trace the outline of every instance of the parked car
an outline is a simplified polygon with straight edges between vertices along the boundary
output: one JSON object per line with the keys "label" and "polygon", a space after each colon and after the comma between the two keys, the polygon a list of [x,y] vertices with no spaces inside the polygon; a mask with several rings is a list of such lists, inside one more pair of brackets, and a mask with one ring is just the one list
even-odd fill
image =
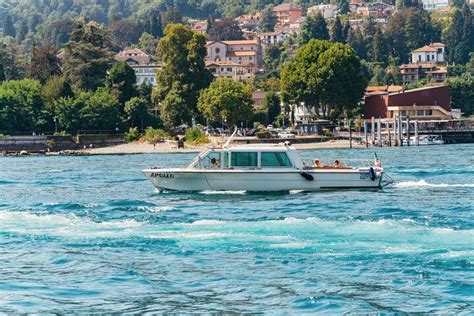
{"label": "parked car", "polygon": [[269,126],[268,124],[266,128],[269,130],[272,130],[274,128],[273,124],[269,124]]}
{"label": "parked car", "polygon": [[286,131],[278,133],[278,138],[283,138],[287,139],[289,138],[293,139],[297,136],[295,134],[286,132]]}

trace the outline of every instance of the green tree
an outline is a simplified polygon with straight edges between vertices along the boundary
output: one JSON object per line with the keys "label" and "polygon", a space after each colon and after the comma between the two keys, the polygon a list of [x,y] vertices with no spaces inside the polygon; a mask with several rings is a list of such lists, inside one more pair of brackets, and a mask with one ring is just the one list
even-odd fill
{"label": "green tree", "polygon": [[372,48],[372,52],[371,54],[373,61],[377,62],[381,62],[384,66],[388,63],[388,59],[390,51],[390,49],[386,40],[381,30],[379,29],[378,28],[373,38]]}
{"label": "green tree", "polygon": [[278,95],[274,92],[270,92],[266,94],[266,95],[263,102],[263,108],[267,115],[269,123],[273,123],[276,119],[281,113],[281,108],[280,99]]}
{"label": "green tree", "polygon": [[33,51],[28,71],[30,78],[37,79],[43,84],[52,76],[57,76],[61,75],[61,67],[59,57],[58,59],[56,50],[52,47],[47,45],[33,50]]}
{"label": "green tree", "polygon": [[302,45],[308,43],[312,39],[329,40],[329,34],[326,22],[323,16],[319,12],[315,15],[308,15],[303,24],[301,32],[298,38],[298,42]]}
{"label": "green tree", "polygon": [[251,117],[253,108],[252,105],[251,90],[249,86],[244,86],[242,83],[236,82],[228,78],[220,78],[212,83],[209,87],[201,92],[198,104],[198,108],[209,121],[216,123],[226,122],[231,126],[235,125],[239,122],[245,121]]}
{"label": "green tree", "polygon": [[183,18],[181,14],[177,8],[173,6],[161,15],[162,26],[166,28],[169,24],[179,24],[183,22]]}
{"label": "green tree", "polygon": [[15,38],[16,34],[16,30],[15,30],[11,16],[8,14],[6,14],[3,20],[3,36],[10,36],[14,38]]}
{"label": "green tree", "polygon": [[83,104],[80,110],[80,125],[82,130],[114,130],[121,125],[121,106],[117,99],[110,92],[103,88],[99,88],[95,92],[87,91],[81,92],[76,96],[79,102]]}
{"label": "green tree", "polygon": [[107,75],[105,83],[106,87],[109,89],[119,102],[123,105],[134,96],[137,94],[136,87],[136,77],[135,72],[126,62],[122,61],[120,62],[116,62],[110,69]]}
{"label": "green tree", "polygon": [[127,19],[124,19],[113,22],[109,27],[113,42],[119,46],[119,47],[124,48],[137,43],[142,33],[141,27],[136,23]]}
{"label": "green tree", "polygon": [[268,47],[264,50],[263,63],[264,61],[264,67],[266,71],[270,71],[278,69],[280,64],[281,58],[281,47],[277,45],[273,45]]}
{"label": "green tree", "polygon": [[[179,103],[185,108],[180,111],[186,114],[183,120],[193,114],[197,115],[197,101],[200,91],[208,86],[214,77],[205,67],[204,59],[207,53],[205,43],[206,41],[203,35],[194,33],[188,28],[182,25],[176,24],[171,24],[166,27],[165,36],[160,40],[156,53],[162,57],[162,67],[157,73],[157,87],[154,92],[154,97],[155,104],[165,100],[171,90],[174,90],[174,97],[184,101]],[[174,114],[170,115],[163,113],[169,106],[163,108],[160,114],[162,118],[165,116],[168,125],[175,123]]]}
{"label": "green tree", "polygon": [[358,26],[355,30],[349,29],[348,35],[347,38],[347,44],[352,47],[358,56],[362,59],[366,59],[367,55],[365,39],[359,27]]}
{"label": "green tree", "polygon": [[138,126],[143,130],[144,124],[147,120],[148,116],[147,102],[145,99],[138,97],[134,97],[125,103],[125,107],[124,109],[126,116],[126,120],[131,128]]}
{"label": "green tree", "polygon": [[74,94],[71,86],[64,76],[51,76],[41,88],[41,97],[46,110],[47,111],[56,115],[57,111],[55,110],[57,101],[62,98],[73,98]]}
{"label": "green tree", "polygon": [[191,109],[188,105],[186,101],[186,87],[183,87],[179,82],[175,82],[161,103],[160,112],[160,118],[163,123],[164,127],[168,130],[170,130],[176,126],[186,122],[190,122],[193,115],[193,113]]}
{"label": "green tree", "polygon": [[68,79],[80,88],[90,90],[94,90],[103,84],[108,70],[112,64],[112,59],[113,55],[110,50],[111,44],[108,31],[102,26],[94,22],[83,23],[78,29],[73,31],[69,43],[65,46],[64,69],[64,73]]}
{"label": "green tree", "polygon": [[474,114],[474,78],[471,74],[467,73],[463,75],[464,76],[448,79],[447,83],[450,89],[451,97],[451,104],[452,108],[459,108],[465,116],[470,116]]}
{"label": "green tree", "polygon": [[240,28],[235,19],[225,18],[219,21],[215,21],[207,31],[209,38],[215,41],[232,40],[239,40],[243,39],[243,33]]}
{"label": "green tree", "polygon": [[157,43],[157,42],[154,37],[150,34],[146,32],[143,32],[139,40],[139,48],[145,52],[150,55],[154,55]]}
{"label": "green tree", "polygon": [[471,10],[468,4],[465,4],[462,9],[463,24],[462,39],[461,47],[462,52],[460,54],[460,63],[467,63],[470,59],[470,53],[474,52],[474,33],[473,26],[474,28],[472,17]]}
{"label": "green tree", "polygon": [[27,21],[24,19],[22,19],[18,24],[18,30],[16,33],[16,42],[17,44],[21,44],[24,39],[25,39],[27,34],[28,34],[28,28]]}
{"label": "green tree", "polygon": [[343,27],[339,18],[339,16],[337,16],[335,20],[332,28],[331,37],[331,41],[335,42],[339,42],[344,43],[345,41],[345,37],[343,33]]}
{"label": "green tree", "polygon": [[55,103],[55,116],[57,120],[57,124],[58,130],[67,132],[72,134],[77,132],[80,128],[80,113],[81,109],[84,105],[81,99],[75,99],[71,97],[60,97]]}
{"label": "green tree", "polygon": [[262,14],[260,20],[258,24],[258,28],[260,32],[272,32],[275,30],[275,26],[277,22],[277,19],[271,7],[268,8],[262,11]]}
{"label": "green tree", "polygon": [[5,76],[4,68],[2,63],[0,63],[0,83],[4,81],[5,81],[6,77]]}
{"label": "green tree", "polygon": [[363,75],[360,61],[351,47],[344,44],[318,40],[311,40],[309,43],[298,49],[294,58],[286,64],[282,72],[281,89],[283,100],[292,104],[305,103],[307,107],[319,109],[323,117],[335,117],[344,112],[352,111],[357,105],[364,93],[367,82]]}
{"label": "green tree", "polygon": [[30,133],[34,131],[39,132],[44,131],[44,122],[41,113],[43,106],[41,98],[41,87],[39,81],[28,79],[18,80],[5,81],[0,84],[0,130],[13,134],[19,132],[26,132]]}

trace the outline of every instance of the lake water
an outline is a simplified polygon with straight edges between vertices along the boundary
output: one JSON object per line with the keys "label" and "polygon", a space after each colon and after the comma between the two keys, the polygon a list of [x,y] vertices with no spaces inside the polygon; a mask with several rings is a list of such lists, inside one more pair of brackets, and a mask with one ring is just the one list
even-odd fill
{"label": "lake water", "polygon": [[[387,172],[398,182],[394,185],[379,191],[360,190],[286,194],[260,194],[203,192],[195,194],[158,193],[139,170],[151,166],[184,166],[195,154],[162,154],[107,156],[0,158],[0,313],[83,312],[241,312],[286,313],[403,312],[474,313],[474,144],[423,147],[375,149]],[[372,158],[374,149],[301,151],[305,158],[339,157]]]}

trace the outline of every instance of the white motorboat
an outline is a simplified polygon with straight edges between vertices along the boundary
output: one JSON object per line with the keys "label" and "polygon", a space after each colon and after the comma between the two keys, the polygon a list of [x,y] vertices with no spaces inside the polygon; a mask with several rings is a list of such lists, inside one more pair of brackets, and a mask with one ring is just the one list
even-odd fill
{"label": "white motorboat", "polygon": [[250,145],[228,146],[229,140],[224,146],[216,148],[210,148],[201,153],[185,168],[151,168],[142,171],[159,191],[243,191],[253,192],[288,191],[292,190],[313,191],[325,189],[374,188],[381,188],[384,171],[379,160],[357,167],[350,166],[349,161],[341,161],[340,166],[325,166],[321,164],[317,167],[303,161],[298,154],[296,149],[287,142],[273,145]]}
{"label": "white motorboat", "polygon": [[[429,134],[431,135],[420,135],[418,145],[441,145],[445,143],[441,136],[439,135]],[[416,137],[411,135],[410,140],[410,145],[416,145]],[[406,144],[408,140],[404,139],[404,143]]]}

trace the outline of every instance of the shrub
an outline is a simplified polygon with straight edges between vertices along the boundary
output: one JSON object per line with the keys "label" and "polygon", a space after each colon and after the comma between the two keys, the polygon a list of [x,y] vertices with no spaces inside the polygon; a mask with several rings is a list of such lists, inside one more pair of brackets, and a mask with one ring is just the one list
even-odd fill
{"label": "shrub", "polygon": [[137,127],[132,127],[134,128],[129,128],[129,130],[126,134],[125,132],[125,141],[128,143],[139,140],[141,136],[141,135],[139,132]]}
{"label": "shrub", "polygon": [[256,133],[256,137],[260,139],[270,139],[271,137],[271,133],[269,131],[265,130],[261,130],[257,132]]}
{"label": "shrub", "polygon": [[147,127],[145,131],[144,140],[151,144],[153,144],[154,148],[155,148],[157,142],[164,142],[164,141],[169,135],[164,131],[160,129],[155,129],[151,127]]}
{"label": "shrub", "polygon": [[185,133],[185,138],[187,143],[195,145],[209,143],[210,141],[209,139],[205,134],[201,127],[195,127],[193,128],[188,128]]}

